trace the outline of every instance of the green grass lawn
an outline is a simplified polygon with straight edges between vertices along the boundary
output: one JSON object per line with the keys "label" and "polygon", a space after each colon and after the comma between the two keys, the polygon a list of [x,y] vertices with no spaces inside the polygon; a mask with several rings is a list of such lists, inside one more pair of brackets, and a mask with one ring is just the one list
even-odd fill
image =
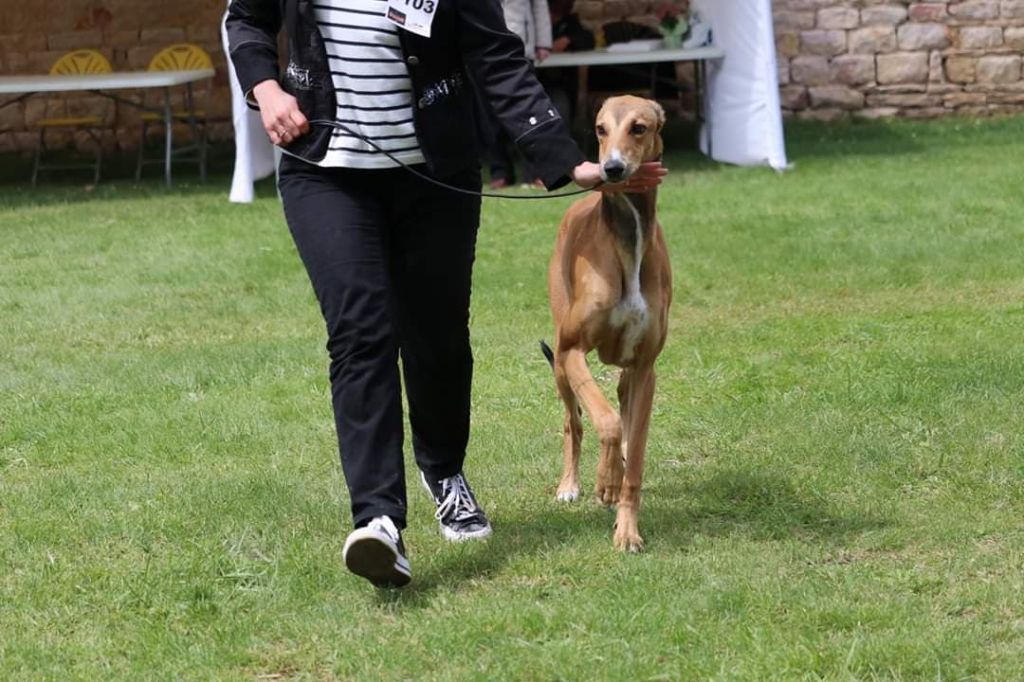
{"label": "green grass lawn", "polygon": [[[110,182],[89,193],[70,183],[36,191],[10,184],[0,193],[0,679],[794,679],[1014,679],[1024,670],[1024,275],[1024,119],[790,127],[788,146],[797,168],[788,173],[717,166],[685,151],[674,153],[659,205],[677,280],[669,342],[661,358],[641,523],[649,551],[634,557],[611,549],[611,514],[589,499],[567,506],[553,500],[561,461],[561,408],[536,340],[551,336],[544,271],[565,201],[486,203],[475,280],[472,328],[477,361],[469,474],[496,527],[490,541],[453,547],[440,539],[427,498],[411,480],[409,545],[415,583],[403,592],[378,592],[344,570],[339,555],[349,522],[328,401],[322,321],[269,185],[254,206],[229,206],[223,176],[204,187]],[[592,487],[597,441],[588,425],[583,462],[584,489]]]}

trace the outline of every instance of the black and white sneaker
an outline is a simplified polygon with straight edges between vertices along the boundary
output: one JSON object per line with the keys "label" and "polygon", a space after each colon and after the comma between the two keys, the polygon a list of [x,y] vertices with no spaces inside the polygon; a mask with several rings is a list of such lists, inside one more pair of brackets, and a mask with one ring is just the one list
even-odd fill
{"label": "black and white sneaker", "polygon": [[343,547],[343,560],[350,571],[365,578],[378,587],[402,587],[411,581],[411,570],[400,532],[389,516],[381,516],[373,519],[365,526],[357,529],[350,533]]}
{"label": "black and white sneaker", "polygon": [[443,536],[450,541],[458,542],[469,539],[485,538],[491,534],[492,528],[483,511],[479,506],[463,474],[458,474],[432,483],[421,471],[421,481],[434,500],[437,507],[435,515],[439,522]]}

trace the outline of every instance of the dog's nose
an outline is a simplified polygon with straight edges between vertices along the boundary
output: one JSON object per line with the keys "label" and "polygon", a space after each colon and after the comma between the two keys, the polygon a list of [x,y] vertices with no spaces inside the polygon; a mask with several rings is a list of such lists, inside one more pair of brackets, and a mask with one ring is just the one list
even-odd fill
{"label": "dog's nose", "polygon": [[625,164],[620,160],[613,160],[606,161],[602,168],[608,181],[615,182],[622,179],[626,169]]}

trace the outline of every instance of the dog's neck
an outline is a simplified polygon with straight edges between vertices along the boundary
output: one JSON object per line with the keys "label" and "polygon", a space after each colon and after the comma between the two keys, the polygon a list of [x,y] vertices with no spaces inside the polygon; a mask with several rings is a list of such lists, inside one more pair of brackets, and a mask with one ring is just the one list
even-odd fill
{"label": "dog's neck", "polygon": [[650,242],[649,238],[655,219],[657,189],[653,188],[643,193],[608,192],[602,193],[601,210],[605,223],[628,253],[633,253],[636,249],[638,237],[642,240],[644,249]]}

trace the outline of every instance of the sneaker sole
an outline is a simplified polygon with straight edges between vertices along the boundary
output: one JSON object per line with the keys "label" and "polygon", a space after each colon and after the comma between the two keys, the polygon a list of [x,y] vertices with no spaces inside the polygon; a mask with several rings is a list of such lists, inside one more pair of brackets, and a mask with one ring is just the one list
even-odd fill
{"label": "sneaker sole", "polygon": [[388,543],[381,539],[379,535],[370,529],[358,529],[350,534],[343,549],[343,558],[347,568],[353,573],[366,579],[376,586],[381,588],[402,587],[411,582],[411,572],[408,567],[408,562]]}
{"label": "sneaker sole", "polygon": [[439,524],[443,537],[451,542],[461,542],[469,540],[488,538],[492,533],[492,527],[489,525],[481,530],[470,532],[458,532],[450,529],[442,524]]}

